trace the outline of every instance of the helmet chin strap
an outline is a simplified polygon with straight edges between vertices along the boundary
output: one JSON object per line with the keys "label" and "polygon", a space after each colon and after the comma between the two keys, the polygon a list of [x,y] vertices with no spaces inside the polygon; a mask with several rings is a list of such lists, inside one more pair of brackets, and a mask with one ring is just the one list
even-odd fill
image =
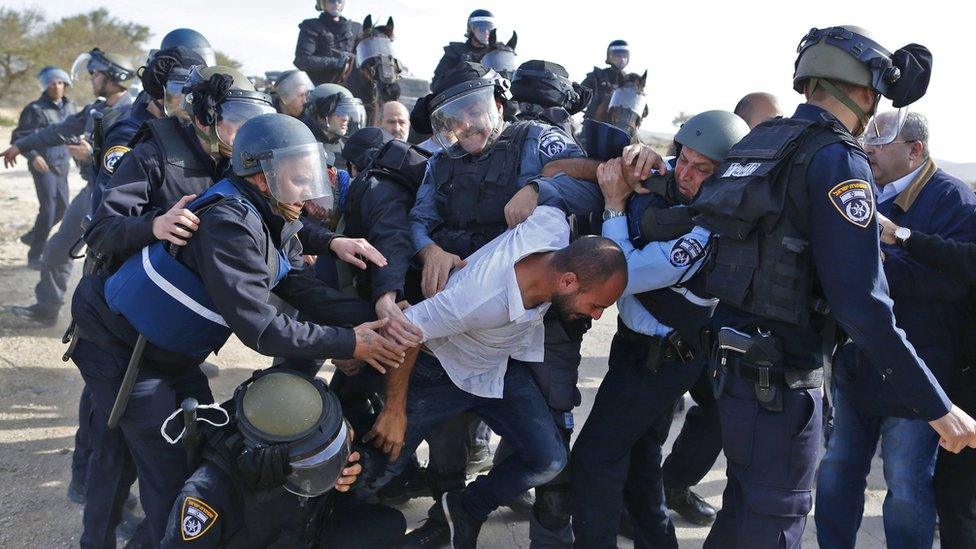
{"label": "helmet chin strap", "polygon": [[868,123],[875,114],[877,110],[880,100],[880,94],[876,94],[871,110],[868,112],[861,108],[855,101],[829,80],[818,78],[812,78],[810,84],[810,94],[819,86],[826,90],[829,94],[847,107],[857,117],[857,125],[851,130],[851,134],[856,137],[861,135],[865,130]]}
{"label": "helmet chin strap", "polygon": [[208,133],[200,130],[198,126],[194,123],[194,129],[197,136],[208,144],[210,155],[216,157],[219,153],[219,148],[220,142],[216,132],[216,125],[210,125]]}

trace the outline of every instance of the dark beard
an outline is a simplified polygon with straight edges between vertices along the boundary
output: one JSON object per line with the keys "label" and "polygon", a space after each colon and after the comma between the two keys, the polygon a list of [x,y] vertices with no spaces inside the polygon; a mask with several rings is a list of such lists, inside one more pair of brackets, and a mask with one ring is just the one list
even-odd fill
{"label": "dark beard", "polygon": [[562,322],[567,323],[580,319],[580,315],[571,312],[573,304],[573,299],[576,293],[563,295],[559,294],[554,294],[552,298],[551,305],[552,310],[554,310]]}

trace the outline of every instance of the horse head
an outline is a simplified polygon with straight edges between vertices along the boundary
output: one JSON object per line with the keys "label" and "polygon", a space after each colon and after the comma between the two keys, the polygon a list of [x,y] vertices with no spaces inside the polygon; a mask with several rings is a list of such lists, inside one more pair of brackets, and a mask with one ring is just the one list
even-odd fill
{"label": "horse head", "polygon": [[385,24],[374,26],[371,15],[364,18],[362,31],[357,38],[355,47],[356,57],[356,71],[363,82],[365,88],[369,89],[375,97],[361,97],[366,104],[368,99],[378,102],[381,106],[385,102],[398,99],[400,95],[400,90],[398,82],[403,69],[401,64],[394,54],[392,45],[394,38],[394,22],[391,16]]}

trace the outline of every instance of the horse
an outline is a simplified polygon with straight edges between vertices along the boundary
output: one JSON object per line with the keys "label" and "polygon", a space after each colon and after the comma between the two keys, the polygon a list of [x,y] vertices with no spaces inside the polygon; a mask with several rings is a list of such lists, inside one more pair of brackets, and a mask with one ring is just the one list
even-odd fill
{"label": "horse", "polygon": [[[643,74],[631,73],[625,73],[623,83],[610,93],[604,93],[594,99],[596,105],[589,118],[614,125],[628,131],[633,138],[642,120],[648,115],[648,108],[646,104],[644,93],[647,77],[646,69]],[[623,108],[614,110],[610,108],[618,106]]]}
{"label": "horse", "polygon": [[493,69],[502,76],[510,80],[518,65],[518,59],[515,49],[518,39],[517,33],[513,31],[512,35],[508,42],[501,42],[497,40],[496,29],[492,29],[489,36],[488,50],[481,58],[479,62],[486,67]]}
{"label": "horse", "polygon": [[373,125],[379,122],[382,107],[386,102],[398,100],[401,92],[399,84],[403,66],[393,53],[392,43],[394,38],[394,22],[391,16],[384,25],[373,26],[372,16],[368,15],[364,20],[362,32],[357,36],[354,49],[355,57],[343,83],[353,95],[362,101],[367,114],[367,125]]}

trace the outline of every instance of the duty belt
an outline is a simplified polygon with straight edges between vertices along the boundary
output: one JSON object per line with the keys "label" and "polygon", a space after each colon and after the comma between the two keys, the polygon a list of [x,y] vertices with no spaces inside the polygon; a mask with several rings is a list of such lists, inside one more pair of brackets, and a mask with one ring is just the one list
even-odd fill
{"label": "duty belt", "polygon": [[667,337],[645,335],[628,328],[618,316],[618,333],[623,340],[647,348],[648,354],[645,360],[644,368],[652,373],[656,373],[663,362],[673,361],[685,364],[691,362],[694,358],[689,347],[681,338],[677,331],[671,331]]}

